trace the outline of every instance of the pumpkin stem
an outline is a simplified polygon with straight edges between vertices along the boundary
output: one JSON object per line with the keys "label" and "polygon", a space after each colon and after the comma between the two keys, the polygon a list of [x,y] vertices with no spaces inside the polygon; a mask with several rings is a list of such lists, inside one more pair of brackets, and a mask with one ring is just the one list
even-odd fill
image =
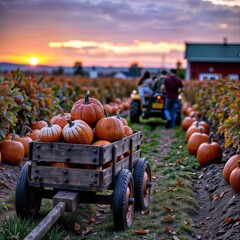
{"label": "pumpkin stem", "polygon": [[60,112],[61,116],[62,117],[66,116],[65,115],[63,108],[59,105],[57,107]]}
{"label": "pumpkin stem", "polygon": [[68,124],[69,122],[69,127],[73,127],[74,125],[74,123],[69,119],[67,119]]}
{"label": "pumpkin stem", "polygon": [[27,129],[28,126],[24,126],[21,131],[19,137],[22,138],[23,138],[26,133]]}
{"label": "pumpkin stem", "polygon": [[203,128],[201,126],[200,128],[200,134],[204,133],[203,132]]}
{"label": "pumpkin stem", "polygon": [[48,126],[47,127],[51,128],[52,127],[52,123],[51,125],[50,121],[44,119],[43,121],[47,122]]}
{"label": "pumpkin stem", "polygon": [[11,140],[14,141],[15,141],[15,130],[13,130]]}
{"label": "pumpkin stem", "polygon": [[26,125],[25,128],[26,126],[26,132],[29,131],[31,133],[34,131],[31,129],[32,128]]}
{"label": "pumpkin stem", "polygon": [[211,140],[213,136],[213,132],[211,132],[208,138],[208,144],[211,144],[212,143]]}
{"label": "pumpkin stem", "polygon": [[120,115],[120,111],[119,109],[116,113],[117,118],[120,119],[121,119]]}
{"label": "pumpkin stem", "polygon": [[107,110],[104,108],[104,113],[105,117],[110,117],[110,116]]}
{"label": "pumpkin stem", "polygon": [[86,95],[85,98],[84,104],[89,104],[90,102],[89,101],[89,97],[90,91],[88,90]]}
{"label": "pumpkin stem", "polygon": [[198,123],[200,120],[198,117],[198,115],[197,117],[194,113],[191,117],[191,118],[195,118]]}

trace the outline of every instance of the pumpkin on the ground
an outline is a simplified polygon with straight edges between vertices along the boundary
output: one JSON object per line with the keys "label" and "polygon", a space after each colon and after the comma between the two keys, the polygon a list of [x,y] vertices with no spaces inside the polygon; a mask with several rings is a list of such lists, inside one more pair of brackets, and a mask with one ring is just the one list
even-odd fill
{"label": "pumpkin on the ground", "polygon": [[86,122],[90,127],[94,127],[97,121],[102,118],[104,117],[104,110],[103,106],[100,101],[94,98],[90,98],[89,95],[89,91],[88,91],[85,98],[81,99],[74,103],[72,108],[71,111],[71,120],[82,120]]}
{"label": "pumpkin on the ground", "polygon": [[202,143],[199,147],[197,153],[197,158],[200,165],[204,167],[211,164],[216,162],[220,162],[222,159],[222,150],[220,146],[217,142],[212,142],[211,140],[213,136],[213,133],[211,133],[208,138],[208,142],[206,143]]}
{"label": "pumpkin on the ground", "polygon": [[0,143],[0,150],[2,158],[2,161],[9,164],[16,165],[20,164],[23,161],[24,157],[24,151],[25,153],[24,147],[22,143],[15,140],[15,131],[13,131],[12,138],[10,139],[6,139],[1,142]]}
{"label": "pumpkin on the ground", "polygon": [[192,124],[196,119],[188,116],[184,118],[181,124],[183,130],[186,131],[187,131],[187,130]]}
{"label": "pumpkin on the ground", "polygon": [[202,129],[202,130],[205,134],[205,132],[204,128],[199,126],[198,123],[198,121],[196,124],[192,125],[187,129],[186,134],[186,140],[188,141],[192,134],[196,132],[198,132],[199,134],[201,127]]}
{"label": "pumpkin on the ground", "polygon": [[231,173],[234,169],[238,167],[238,161],[240,161],[240,154],[237,154],[235,155],[230,158],[229,159],[226,163],[225,165],[222,173],[225,180],[225,181],[229,182],[229,178]]}
{"label": "pumpkin on the ground", "polygon": [[64,128],[67,123],[68,125],[67,119],[70,119],[71,117],[71,116],[69,113],[65,113],[61,106],[58,105],[57,108],[58,108],[60,112],[61,113],[56,116],[52,117],[52,119],[50,121],[51,124],[55,124],[59,125],[62,129]]}
{"label": "pumpkin on the ground", "polygon": [[210,127],[208,123],[204,121],[199,121],[197,120],[193,122],[192,125],[196,124],[198,121],[198,125],[204,128],[205,129],[204,133],[209,134],[210,130]]}
{"label": "pumpkin on the ground", "polygon": [[230,185],[234,191],[239,192],[240,192],[240,162],[239,160],[237,168],[234,169],[231,173],[229,179]]}
{"label": "pumpkin on the ground", "polygon": [[199,133],[197,132],[193,133],[190,137],[187,144],[187,149],[190,155],[197,155],[197,151],[200,145],[203,143],[208,141],[208,135],[202,132],[202,128],[200,128],[200,132]]}
{"label": "pumpkin on the ground", "polygon": [[59,125],[55,124],[51,124],[49,121],[45,120],[47,124],[47,126],[46,126],[40,130],[40,134],[39,137],[40,141],[47,142],[57,142],[61,141],[62,137],[62,129]]}
{"label": "pumpkin on the ground", "polygon": [[26,136],[25,135],[26,131],[28,127],[26,126],[24,126],[20,133],[19,138],[16,139],[16,141],[21,142],[23,144],[25,152],[24,155],[26,157],[28,157],[29,153],[29,143],[33,141],[30,137]]}
{"label": "pumpkin on the ground", "polygon": [[87,144],[91,144],[93,140],[93,131],[89,125],[85,122],[81,120],[73,120],[75,121],[68,120],[68,124],[63,128],[63,136],[64,140],[68,143]]}

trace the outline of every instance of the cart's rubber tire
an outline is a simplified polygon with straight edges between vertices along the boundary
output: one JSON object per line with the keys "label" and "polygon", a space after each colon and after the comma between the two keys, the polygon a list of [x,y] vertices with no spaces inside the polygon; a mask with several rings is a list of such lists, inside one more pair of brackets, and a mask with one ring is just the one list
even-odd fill
{"label": "cart's rubber tire", "polygon": [[148,162],[145,158],[140,158],[137,162],[134,168],[133,177],[134,181],[135,197],[135,205],[136,209],[141,210],[146,210],[149,206],[150,202],[151,188],[152,183],[151,172],[150,166]]}
{"label": "cart's rubber tire", "polygon": [[133,123],[139,123],[140,115],[140,103],[137,101],[132,101],[130,104],[130,122]]}
{"label": "cart's rubber tire", "polygon": [[118,231],[124,230],[130,228],[131,225],[133,220],[134,212],[134,184],[132,174],[129,169],[122,169],[117,176],[114,188],[113,199],[113,217],[115,229]]}
{"label": "cart's rubber tire", "polygon": [[26,162],[22,168],[19,175],[16,187],[15,205],[17,216],[23,219],[31,219],[36,218],[38,214],[40,209],[42,197],[42,191],[43,189],[39,187],[34,188],[34,187],[29,186],[28,179],[28,171],[30,163],[31,162]]}

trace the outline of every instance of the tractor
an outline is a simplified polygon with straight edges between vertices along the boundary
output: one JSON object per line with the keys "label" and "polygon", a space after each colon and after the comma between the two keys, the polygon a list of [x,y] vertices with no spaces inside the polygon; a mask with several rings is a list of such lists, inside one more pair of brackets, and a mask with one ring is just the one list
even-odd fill
{"label": "tractor", "polygon": [[[161,93],[153,93],[151,96],[148,94],[145,95],[146,102],[146,106],[142,106],[141,98],[137,90],[133,90],[132,95],[131,93],[130,113],[130,122],[135,123],[139,123],[140,121],[140,117],[144,118],[142,119],[147,119],[153,117],[161,118],[161,119],[165,120],[164,111],[165,98],[165,94]],[[176,125],[179,125],[181,121],[181,108],[179,108]]]}

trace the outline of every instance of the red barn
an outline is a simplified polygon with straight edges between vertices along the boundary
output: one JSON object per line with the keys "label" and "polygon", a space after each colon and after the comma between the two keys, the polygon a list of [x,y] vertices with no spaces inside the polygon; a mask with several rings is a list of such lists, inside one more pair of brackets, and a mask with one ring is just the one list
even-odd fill
{"label": "red barn", "polygon": [[195,79],[203,80],[206,79],[215,80],[219,78],[224,78],[229,77],[232,79],[239,79],[240,75],[240,44],[228,44],[225,38],[224,44],[217,44],[209,43],[205,44],[203,43],[186,43],[185,59],[187,59],[186,80]]}

